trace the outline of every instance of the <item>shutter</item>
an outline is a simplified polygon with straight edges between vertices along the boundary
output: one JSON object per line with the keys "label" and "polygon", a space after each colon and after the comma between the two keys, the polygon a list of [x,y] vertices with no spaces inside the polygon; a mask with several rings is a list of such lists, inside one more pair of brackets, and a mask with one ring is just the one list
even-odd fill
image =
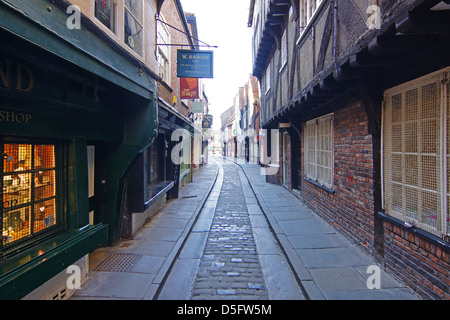
{"label": "shutter", "polygon": [[442,85],[442,79],[444,72],[440,71],[404,84],[386,91],[385,96],[383,115],[383,196],[386,213],[408,222],[413,222],[419,227],[429,232],[439,236],[448,231],[448,203],[450,199],[448,192],[450,185],[448,181],[448,166],[450,162],[449,128],[450,126],[447,89],[449,84]]}

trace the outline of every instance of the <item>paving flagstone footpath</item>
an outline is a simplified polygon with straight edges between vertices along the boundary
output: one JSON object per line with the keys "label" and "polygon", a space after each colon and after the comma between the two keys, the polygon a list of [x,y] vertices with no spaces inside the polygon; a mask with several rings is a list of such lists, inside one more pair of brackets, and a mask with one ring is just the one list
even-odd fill
{"label": "paving flagstone footpath", "polygon": [[[111,247],[99,248],[90,255],[90,273],[87,280],[71,299],[196,300],[391,300],[416,300],[421,299],[413,291],[378,265],[373,259],[302,203],[299,199],[282,186],[267,183],[259,165],[245,163],[232,158],[210,157],[210,162],[194,174],[192,182],[181,188],[179,198],[167,201],[155,217],[145,223],[132,239],[120,241]],[[370,287],[372,270],[378,270],[380,288]]]}

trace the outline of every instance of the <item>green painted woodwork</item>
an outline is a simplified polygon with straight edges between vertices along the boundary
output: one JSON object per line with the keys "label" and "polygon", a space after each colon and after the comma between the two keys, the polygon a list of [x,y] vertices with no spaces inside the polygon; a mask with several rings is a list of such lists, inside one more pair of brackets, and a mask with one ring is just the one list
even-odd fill
{"label": "green painted woodwork", "polygon": [[13,300],[20,299],[81,258],[88,252],[93,250],[106,241],[107,237],[107,225],[97,225],[95,226],[90,226],[80,231],[71,231],[54,238],[11,258],[8,264],[0,264],[1,273],[0,280],[0,299],[7,300]]}
{"label": "green painted woodwork", "polygon": [[108,43],[82,25],[81,29],[68,29],[66,22],[70,15],[45,0],[16,0],[12,1],[0,0],[0,27],[5,29],[38,46],[43,47],[48,51],[54,54],[115,84],[125,88],[145,98],[150,98],[149,89],[155,91],[155,85],[151,79],[142,74],[140,63],[133,62],[118,51],[112,50]]}
{"label": "green painted woodwork", "polygon": [[[122,181],[131,163],[143,150],[151,144],[157,133],[156,82],[154,78],[142,72],[139,63],[115,49],[89,29],[71,30],[66,27],[67,14],[46,0],[29,1],[21,0],[12,1],[0,0],[0,67],[8,81],[0,81],[0,134],[53,138],[66,141],[68,150],[67,231],[14,256],[9,257],[0,263],[0,299],[19,299],[33,290],[103,243],[112,243],[118,239],[122,204]],[[94,226],[88,226],[89,214],[87,159],[87,144],[95,146],[95,195],[91,202],[94,210]],[[19,69],[23,71],[24,83],[19,83],[17,73]]]}

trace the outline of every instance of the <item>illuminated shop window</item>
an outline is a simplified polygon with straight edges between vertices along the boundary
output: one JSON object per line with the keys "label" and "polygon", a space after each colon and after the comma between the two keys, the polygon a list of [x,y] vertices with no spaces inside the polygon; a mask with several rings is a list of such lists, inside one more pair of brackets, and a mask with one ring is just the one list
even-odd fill
{"label": "illuminated shop window", "polygon": [[2,224],[2,255],[30,243],[44,236],[58,232],[65,228],[65,202],[63,182],[64,178],[64,165],[57,165],[57,161],[62,161],[61,156],[57,152],[57,147],[53,144],[16,142],[3,139],[1,144],[2,158],[1,174],[2,190],[1,220]]}

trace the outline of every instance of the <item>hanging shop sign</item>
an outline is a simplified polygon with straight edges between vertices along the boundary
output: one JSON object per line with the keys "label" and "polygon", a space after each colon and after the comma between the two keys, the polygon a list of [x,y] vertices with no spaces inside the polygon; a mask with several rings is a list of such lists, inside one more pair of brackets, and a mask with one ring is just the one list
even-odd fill
{"label": "hanging shop sign", "polygon": [[193,102],[192,103],[192,112],[195,113],[203,113],[203,102],[201,101],[195,101]]}
{"label": "hanging shop sign", "polygon": [[180,95],[181,99],[198,99],[199,97],[199,83],[198,78],[180,78],[180,91],[181,91]]}
{"label": "hanging shop sign", "polygon": [[182,78],[213,78],[213,51],[199,50],[187,50],[177,49],[177,77]]}
{"label": "hanging shop sign", "polygon": [[290,128],[290,123],[279,123],[279,128]]}
{"label": "hanging shop sign", "polygon": [[212,127],[213,121],[213,116],[208,114],[207,114],[203,116],[202,127],[204,129],[208,129]]}

